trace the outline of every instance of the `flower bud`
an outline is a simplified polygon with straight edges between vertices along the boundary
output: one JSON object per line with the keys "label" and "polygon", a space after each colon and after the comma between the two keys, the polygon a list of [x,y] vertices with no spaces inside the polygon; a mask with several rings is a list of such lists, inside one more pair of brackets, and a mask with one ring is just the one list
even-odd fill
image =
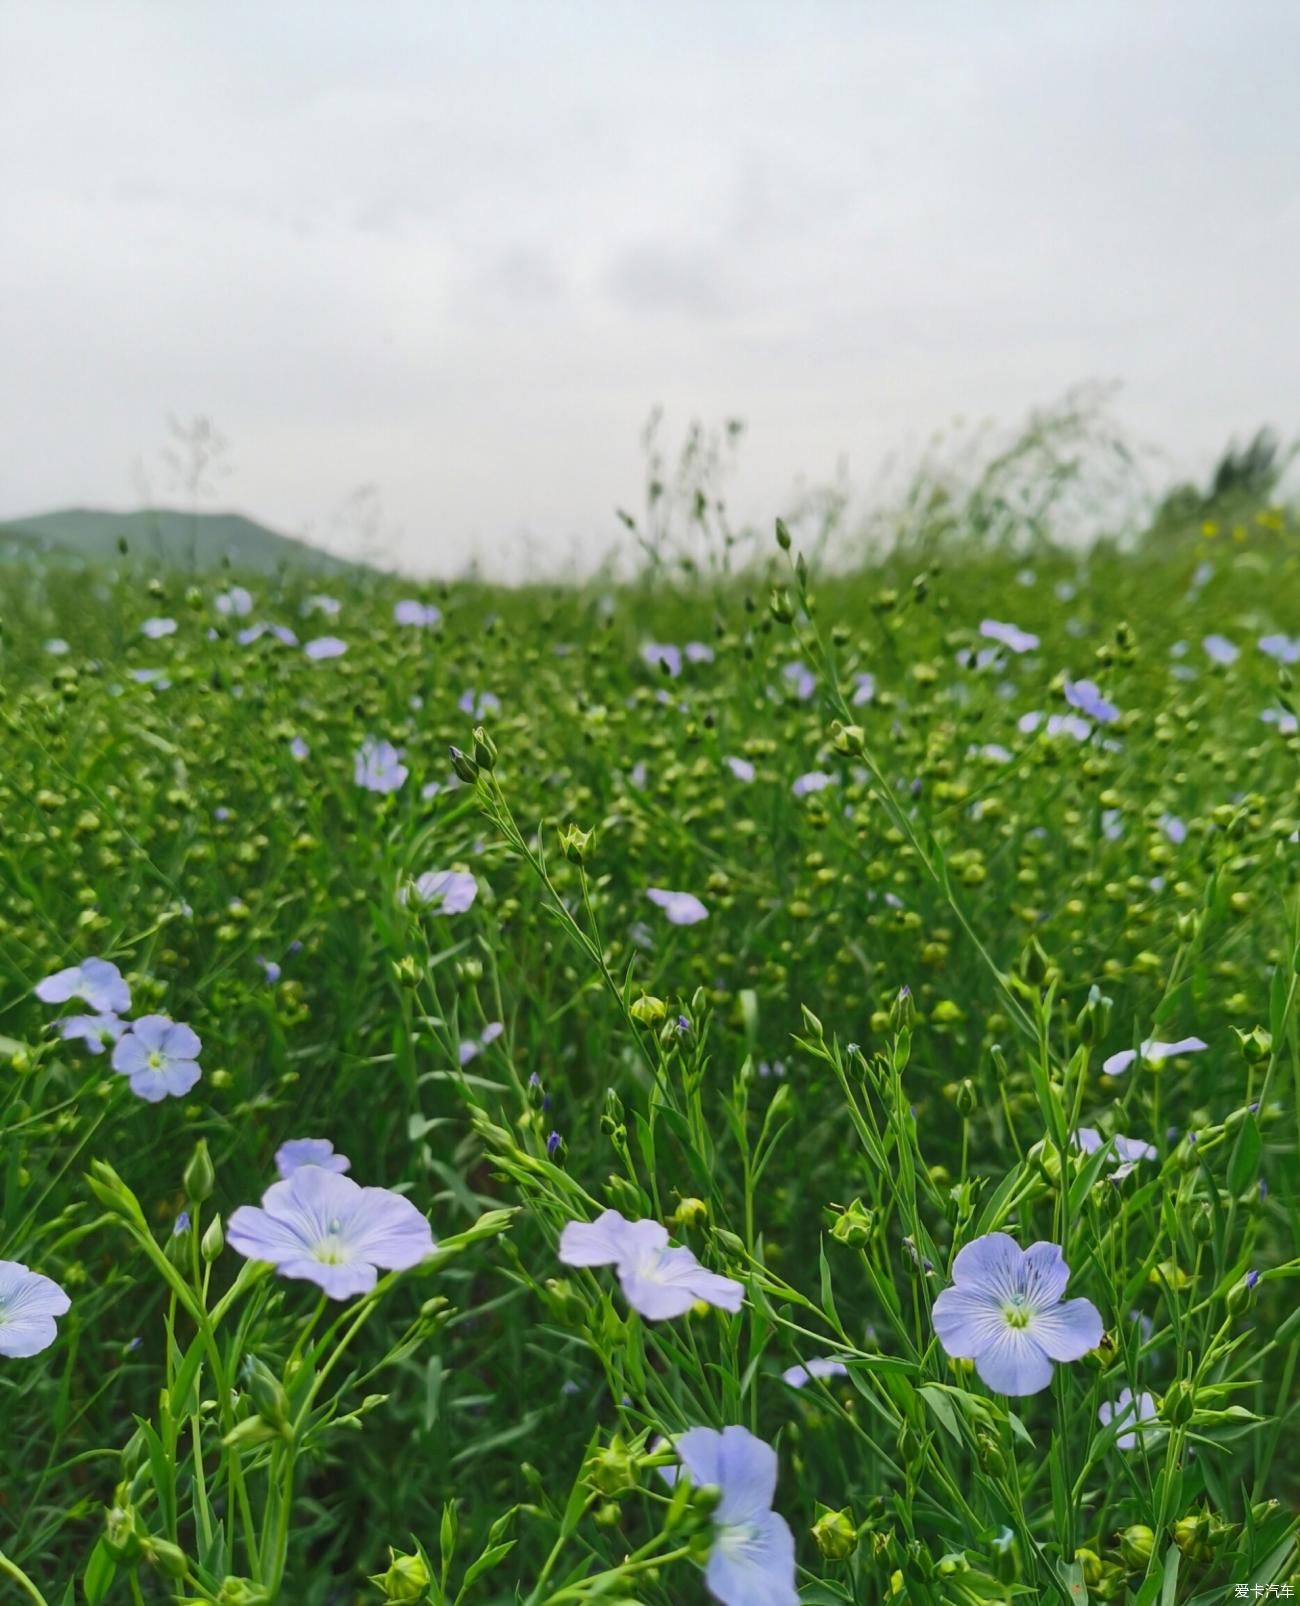
{"label": "flower bud", "polygon": [[270,1606],[271,1598],[269,1590],[247,1578],[227,1575],[223,1580],[216,1597],[216,1606]]}
{"label": "flower bud", "polygon": [[1041,986],[1046,979],[1050,966],[1050,960],[1036,937],[1031,937],[1021,954],[1019,962],[1020,973],[1024,980],[1032,986]]}
{"label": "flower bud", "polygon": [[977,1091],[973,1081],[968,1076],[960,1082],[956,1090],[955,1102],[959,1115],[964,1119],[969,1119],[977,1107],[978,1101]]}
{"label": "flower bud", "polygon": [[790,533],[783,520],[777,518],[775,522],[775,536],[776,542],[781,551],[788,553],[791,549],[792,541]]}
{"label": "flower bud", "polygon": [[608,1445],[598,1450],[586,1463],[584,1469],[587,1482],[597,1492],[608,1497],[615,1497],[636,1487],[632,1458],[621,1438],[616,1434]]}
{"label": "flower bud", "polygon": [[838,1216],[832,1227],[832,1237],[838,1242],[850,1247],[861,1247],[869,1241],[875,1229],[874,1213],[855,1198]]}
{"label": "flower bud", "polygon": [[1255,1288],[1259,1278],[1259,1273],[1252,1270],[1230,1288],[1226,1297],[1226,1304],[1229,1314],[1234,1317],[1240,1317],[1249,1311],[1255,1303]]}
{"label": "flower bud", "polygon": [[383,1591],[385,1602],[416,1602],[422,1598],[432,1579],[422,1556],[398,1553],[390,1547],[390,1568],[382,1575],[372,1576],[371,1581]]}
{"label": "flower bud", "polygon": [[915,1019],[915,1008],[911,988],[904,985],[899,990],[889,1012],[889,1023],[891,1031],[895,1033],[912,1030]]}
{"label": "flower bud", "polygon": [[140,1556],[143,1531],[134,1507],[125,1500],[126,1488],[124,1484],[117,1489],[113,1506],[105,1508],[105,1546],[115,1561],[135,1561]]}
{"label": "flower bud", "polygon": [[472,785],[476,783],[479,772],[478,765],[461,750],[453,745],[448,749],[453,770],[457,777],[466,784]]}
{"label": "flower bud", "polygon": [[244,1366],[244,1384],[262,1420],[278,1430],[286,1427],[289,1411],[289,1401],[283,1385],[262,1361],[253,1356],[248,1356]]}
{"label": "flower bud", "polygon": [[215,1175],[206,1140],[200,1138],[196,1144],[194,1152],[183,1173],[183,1184],[187,1198],[191,1201],[201,1203],[211,1196],[215,1185]]}
{"label": "flower bud", "polygon": [[1244,1033],[1234,1026],[1232,1030],[1237,1037],[1242,1055],[1248,1064],[1256,1064],[1265,1060],[1271,1055],[1273,1044],[1271,1033],[1257,1024],[1249,1033]]}
{"label": "flower bud", "polygon": [[473,732],[473,759],[479,769],[490,773],[494,770],[497,757],[496,745],[483,726],[477,726]]}
{"label": "flower bud", "polygon": [[206,1264],[211,1265],[218,1259],[223,1251],[225,1242],[221,1216],[216,1214],[202,1235],[200,1246],[202,1257]]}
{"label": "flower bud", "polygon": [[1191,1419],[1195,1410],[1195,1393],[1191,1385],[1184,1380],[1177,1380],[1171,1385],[1162,1402],[1160,1414],[1163,1420],[1176,1427],[1185,1426]]}
{"label": "flower bud", "polygon": [[643,1025],[653,1025],[664,1019],[668,1008],[662,999],[644,994],[629,1006],[629,1013],[634,1020]]}
{"label": "flower bud", "polygon": [[1145,1525],[1130,1525],[1120,1534],[1119,1541],[1120,1554],[1126,1566],[1132,1571],[1145,1568],[1150,1560],[1155,1546],[1155,1536],[1153,1530]]}
{"label": "flower bud", "polygon": [[409,989],[413,989],[419,985],[420,977],[419,967],[414,957],[410,955],[403,955],[392,963],[392,974],[398,986]]}
{"label": "flower bud", "polygon": [[861,755],[865,749],[865,733],[862,727],[854,724],[844,726],[838,721],[834,721],[831,727],[832,745],[837,753],[847,756]]}
{"label": "flower bud", "polygon": [[1088,998],[1075,1021],[1083,1042],[1092,1045],[1102,1040],[1107,1035],[1113,1004],[1112,998],[1102,994],[1098,986],[1094,985],[1089,990]]}
{"label": "flower bud", "polygon": [[143,1542],[142,1553],[146,1563],[157,1568],[164,1576],[173,1579],[183,1579],[188,1571],[188,1560],[179,1546],[167,1540],[151,1538]]}
{"label": "flower bud", "polygon": [[1191,1560],[1206,1562],[1213,1560],[1214,1551],[1209,1543],[1211,1525],[1207,1514],[1191,1513],[1178,1520],[1173,1526],[1173,1539],[1180,1552]]}
{"label": "flower bud", "polygon": [[586,862],[588,852],[594,833],[590,830],[583,830],[571,823],[559,833],[560,845],[565,858],[570,862],[581,865]]}
{"label": "flower bud", "polygon": [[190,1267],[190,1216],[188,1211],[182,1211],[176,1218],[171,1232],[164,1246],[164,1253],[168,1261],[179,1270],[186,1272]]}
{"label": "flower bud", "polygon": [[843,1561],[853,1555],[858,1546],[858,1534],[849,1509],[836,1510],[823,1509],[811,1529],[811,1533],[820,1554],[830,1560]]}
{"label": "flower bud", "polygon": [[990,1435],[982,1433],[977,1436],[977,1459],[982,1470],[992,1477],[1002,1477],[1006,1471],[1006,1461],[999,1446]]}
{"label": "flower bud", "polygon": [[680,1229],[692,1229],[705,1226],[709,1219],[709,1208],[706,1202],[696,1197],[688,1197],[680,1199],[672,1223]]}
{"label": "flower bud", "polygon": [[1075,1550],[1075,1560],[1082,1568],[1084,1583],[1090,1588],[1094,1588],[1101,1582],[1103,1574],[1103,1565],[1100,1557],[1096,1552],[1085,1547],[1081,1547]]}
{"label": "flower bud", "polygon": [[769,599],[769,611],[773,620],[780,624],[788,624],[793,621],[795,614],[794,605],[788,589],[784,587],[773,587]]}

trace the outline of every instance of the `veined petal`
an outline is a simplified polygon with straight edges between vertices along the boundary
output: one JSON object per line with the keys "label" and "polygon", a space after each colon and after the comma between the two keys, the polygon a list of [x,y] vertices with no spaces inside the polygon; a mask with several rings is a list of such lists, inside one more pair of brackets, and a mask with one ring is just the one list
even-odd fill
{"label": "veined petal", "polygon": [[[391,1190],[377,1187],[363,1187],[346,1231],[347,1240],[358,1256],[374,1265],[390,1270],[405,1270],[417,1265],[434,1252],[435,1243],[428,1221],[409,1199]],[[325,1175],[334,1176],[338,1173],[323,1171]]]}
{"label": "veined petal", "polygon": [[[624,1255],[628,1229],[631,1225],[618,1210],[607,1209],[592,1223],[574,1221],[567,1223],[561,1234],[558,1257],[563,1264],[576,1267],[591,1267],[618,1263]],[[668,1238],[665,1230],[664,1241]]]}
{"label": "veined petal", "polygon": [[1020,1290],[1019,1273],[1023,1254],[1015,1240],[1005,1233],[994,1232],[973,1240],[962,1248],[953,1261],[951,1274],[953,1283],[959,1287],[975,1287],[987,1292],[1002,1303]]}
{"label": "veined petal", "polygon": [[633,1266],[621,1264],[618,1272],[620,1284],[628,1304],[647,1320],[658,1321],[671,1319],[685,1314],[695,1302],[697,1296],[687,1286],[659,1280],[654,1274],[654,1267]]}
{"label": "veined petal", "polygon": [[1114,1077],[1125,1074],[1137,1057],[1135,1050],[1129,1049],[1113,1054],[1104,1060],[1102,1068],[1103,1074]]}
{"label": "veined petal", "polygon": [[1069,1277],[1069,1271],[1059,1246],[1046,1241],[1039,1241],[1029,1246],[1024,1252],[1021,1269],[1022,1287],[1030,1308],[1036,1311],[1043,1311],[1056,1306],[1063,1296]]}
{"label": "veined petal", "polygon": [[719,1526],[706,1570],[706,1582],[711,1593],[725,1606],[798,1606],[798,1594],[795,1586],[794,1541],[788,1525],[779,1514],[767,1510],[755,1523],[729,1528]]}
{"label": "veined petal", "polygon": [[641,1276],[666,1286],[680,1287],[688,1291],[693,1298],[733,1313],[740,1309],[744,1298],[744,1287],[739,1282],[708,1270],[699,1263],[693,1252],[686,1248],[666,1248],[659,1251],[652,1269],[637,1264],[634,1271]]}
{"label": "veined petal", "polygon": [[722,1429],[718,1460],[718,1481],[724,1495],[714,1514],[714,1521],[720,1526],[753,1522],[770,1510],[774,1496],[778,1469],[778,1459],[774,1449],[742,1426],[732,1425]]}
{"label": "veined petal", "polygon": [[247,1258],[276,1264],[300,1257],[305,1250],[306,1242],[301,1228],[276,1218],[260,1207],[244,1205],[234,1210],[226,1224],[225,1237],[231,1247]]}
{"label": "veined petal", "polygon": [[1079,1359],[1100,1344],[1104,1329],[1101,1317],[1095,1306],[1087,1298],[1076,1298],[1060,1304],[1049,1310],[1035,1312],[1028,1330],[1049,1357],[1056,1361],[1071,1361]]}
{"label": "veined petal", "polygon": [[976,1370],[986,1385],[997,1392],[1013,1396],[1032,1395],[1047,1387],[1052,1377],[1052,1361],[1027,1328],[1015,1328],[1005,1323],[996,1337],[976,1358]]}
{"label": "veined petal", "polygon": [[932,1315],[935,1331],[946,1353],[955,1358],[974,1359],[995,1342],[1007,1324],[1001,1303],[991,1294],[983,1291],[951,1287],[942,1291],[934,1301]]}
{"label": "veined petal", "polygon": [[347,1262],[323,1262],[314,1258],[304,1257],[281,1261],[276,1268],[280,1276],[309,1281],[320,1287],[328,1297],[340,1300],[371,1292],[377,1281],[377,1272],[374,1265],[362,1260]]}
{"label": "veined petal", "polygon": [[[721,1480],[719,1465],[723,1435],[715,1429],[697,1427],[688,1430],[675,1439],[673,1446],[683,1466],[696,1488],[708,1485],[720,1486]],[[665,1475],[674,1469],[664,1469]],[[675,1473],[669,1482],[675,1482]]]}

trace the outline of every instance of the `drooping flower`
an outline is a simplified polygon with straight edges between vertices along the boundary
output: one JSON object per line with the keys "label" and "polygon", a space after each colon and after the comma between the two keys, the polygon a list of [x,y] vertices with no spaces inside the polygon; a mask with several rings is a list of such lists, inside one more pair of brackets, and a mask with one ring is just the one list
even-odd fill
{"label": "drooping flower", "polygon": [[1169,814],[1163,814],[1158,821],[1159,825],[1169,841],[1175,845],[1180,845],[1186,840],[1188,832],[1185,822],[1179,817]]}
{"label": "drooping flower", "polygon": [[57,1336],[55,1318],[66,1313],[70,1307],[70,1298],[56,1282],[16,1261],[0,1260],[0,1355],[10,1358],[26,1358],[41,1352],[52,1344]]}
{"label": "drooping flower", "polygon": [[485,1025],[478,1040],[465,1039],[460,1043],[458,1051],[459,1064],[463,1067],[477,1057],[482,1050],[488,1047],[504,1033],[504,1025],[500,1022],[492,1022]]}
{"label": "drooping flower", "polygon": [[[711,1594],[725,1606],[797,1606],[793,1534],[783,1517],[772,1510],[778,1467],[776,1450],[743,1427],[734,1425],[718,1430],[697,1426],[678,1436],[672,1445],[694,1486],[719,1488],[722,1496],[712,1513],[713,1539],[704,1578]],[[659,1470],[670,1487],[676,1484],[679,1469],[667,1466]]]}
{"label": "drooping flower", "polygon": [[304,648],[305,655],[314,662],[324,661],[340,657],[348,651],[347,643],[335,636],[324,636],[307,642]]}
{"label": "drooping flower", "polygon": [[836,784],[836,779],[833,775],[819,771],[812,771],[799,776],[792,784],[792,794],[799,799],[820,791]]}
{"label": "drooping flower", "polygon": [[1038,647],[1040,643],[1039,637],[1029,632],[1023,631],[1013,624],[1005,623],[991,619],[983,619],[979,628],[982,637],[996,641],[1009,650],[1017,654],[1022,654]]}
{"label": "drooping flower", "polygon": [[560,1237],[559,1258],[563,1264],[576,1267],[615,1266],[622,1290],[630,1306],[648,1320],[666,1320],[684,1314],[698,1300],[732,1313],[739,1311],[745,1294],[741,1283],[707,1270],[686,1247],[669,1248],[667,1228],[650,1219],[627,1221],[618,1210],[607,1209],[592,1223],[569,1221]]}
{"label": "drooping flower", "polygon": [[296,735],[290,740],[289,750],[292,757],[296,760],[301,762],[308,758],[311,750],[307,742],[300,735]]}
{"label": "drooping flower", "polygon": [[288,1178],[301,1168],[307,1166],[315,1166],[332,1173],[343,1173],[349,1171],[351,1162],[348,1157],[335,1151],[331,1139],[304,1138],[285,1141],[276,1151],[275,1162],[279,1177],[283,1180]]}
{"label": "drooping flower", "polygon": [[402,753],[388,741],[367,738],[357,751],[354,761],[354,779],[356,784],[371,792],[383,794],[393,793],[400,789],[409,775],[409,770],[401,761]]}
{"label": "drooping flower", "polygon": [[1239,649],[1229,639],[1218,633],[1213,633],[1203,638],[1202,648],[1215,664],[1225,666],[1232,664],[1239,655]]}
{"label": "drooping flower", "polygon": [[782,1380],[791,1387],[799,1388],[804,1386],[813,1379],[823,1380],[835,1377],[843,1377],[848,1375],[848,1367],[842,1362],[832,1358],[814,1358],[803,1364],[797,1364],[785,1370],[782,1374]]}
{"label": "drooping flower", "polygon": [[1159,1413],[1154,1398],[1149,1392],[1143,1391],[1135,1399],[1130,1389],[1125,1387],[1114,1402],[1105,1401],[1098,1407],[1098,1417],[1102,1426],[1129,1424],[1127,1430],[1119,1434],[1115,1441],[1118,1448],[1126,1451],[1135,1448],[1139,1440],[1149,1435],[1152,1430],[1144,1428],[1143,1424],[1158,1420]]}
{"label": "drooping flower", "polygon": [[130,1009],[130,991],[117,966],[100,958],[90,958],[78,965],[61,970],[43,979],[34,990],[38,999],[47,1004],[63,1003],[76,998],[100,1014],[123,1014]]}
{"label": "drooping flower", "polygon": [[63,1041],[80,1040],[91,1053],[99,1054],[108,1046],[116,1043],[128,1028],[128,1024],[113,1013],[99,1013],[64,1017],[56,1024]]}
{"label": "drooping flower", "polygon": [[1063,685],[1064,695],[1070,705],[1097,722],[1103,724],[1113,723],[1121,717],[1118,707],[1103,697],[1095,682],[1087,679],[1075,681],[1066,678]]}
{"label": "drooping flower", "polygon": [[[1132,1173],[1140,1161],[1158,1159],[1158,1152],[1154,1146],[1144,1140],[1115,1135],[1112,1140],[1110,1160],[1115,1167],[1111,1178],[1117,1183]],[[1074,1134],[1074,1142],[1081,1151],[1090,1155],[1097,1152],[1107,1141],[1097,1128],[1079,1127]]]}
{"label": "drooping flower", "polygon": [[1039,1241],[1023,1251],[1008,1234],[991,1232],[962,1247],[952,1265],[952,1285],[937,1296],[933,1309],[934,1329],[949,1356],[974,1360],[979,1377],[994,1391],[1018,1397],[1039,1392],[1049,1384],[1054,1362],[1076,1361],[1100,1343],[1104,1327],[1096,1307],[1086,1297],[1062,1301],[1070,1273],[1058,1245]]}
{"label": "drooping flower", "polygon": [[412,883],[401,889],[400,899],[440,915],[454,915],[467,911],[474,903],[478,890],[476,878],[472,873],[452,870],[424,872]]}
{"label": "drooping flower", "polygon": [[708,918],[708,910],[699,898],[688,892],[652,888],[647,889],[646,896],[664,911],[669,922],[676,925],[693,925]]}
{"label": "drooping flower", "polygon": [[436,627],[442,620],[441,612],[434,604],[425,604],[415,599],[403,599],[395,603],[393,610],[394,621],[399,625],[429,628]]}
{"label": "drooping flower", "polygon": [[144,621],[141,628],[142,634],[148,639],[157,640],[175,633],[177,629],[177,623],[175,619],[167,617],[152,617]]}
{"label": "drooping flower", "polygon": [[684,650],[686,661],[693,663],[704,663],[713,662],[715,658],[714,649],[707,644],[696,641],[691,641],[686,643]]}
{"label": "drooping flower", "polygon": [[201,1051],[201,1039],[188,1025],[174,1022],[165,1016],[153,1014],[140,1017],[116,1043],[112,1058],[113,1071],[128,1077],[131,1090],[139,1097],[154,1104],[169,1096],[182,1096],[194,1086],[202,1073],[197,1059]]}
{"label": "drooping flower", "polygon": [[875,696],[876,684],[874,675],[869,672],[859,672],[854,675],[855,689],[851,701],[854,707],[870,703]]}
{"label": "drooping flower", "polygon": [[281,979],[282,969],[279,962],[258,956],[258,963],[262,968],[265,981],[269,985],[274,985]]}
{"label": "drooping flower", "polygon": [[306,1164],[266,1190],[260,1206],[240,1206],[232,1213],[225,1232],[228,1243],[246,1258],[271,1263],[283,1277],[312,1281],[334,1300],[371,1292],[377,1281],[378,1269],[407,1270],[431,1255],[436,1245],[427,1220],[406,1197],[381,1187],[361,1187],[348,1177],[314,1164]]}
{"label": "drooping flower", "polygon": [[1104,1060],[1102,1068],[1104,1074],[1112,1077],[1124,1074],[1139,1056],[1147,1063],[1157,1065],[1178,1055],[1202,1051],[1208,1047],[1207,1043],[1198,1037],[1193,1036],[1171,1042],[1164,1042],[1152,1039],[1144,1042],[1137,1052],[1131,1049],[1120,1051]]}

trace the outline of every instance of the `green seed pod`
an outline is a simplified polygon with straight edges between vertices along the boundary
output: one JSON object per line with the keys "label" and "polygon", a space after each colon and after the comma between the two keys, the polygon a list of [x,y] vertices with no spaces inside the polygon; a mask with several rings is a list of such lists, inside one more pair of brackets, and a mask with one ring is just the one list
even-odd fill
{"label": "green seed pod", "polygon": [[371,1581],[383,1591],[385,1602],[417,1602],[423,1597],[432,1579],[424,1560],[419,1555],[398,1553],[390,1547],[390,1567],[383,1575],[372,1576]]}
{"label": "green seed pod", "polygon": [[858,1545],[858,1533],[849,1510],[845,1508],[840,1510],[823,1509],[810,1530],[820,1554],[830,1560],[843,1561],[853,1555]]}
{"label": "green seed pod", "polygon": [[1139,1524],[1128,1527],[1120,1534],[1119,1541],[1120,1554],[1126,1566],[1133,1572],[1145,1568],[1150,1560],[1155,1547],[1155,1535],[1150,1527]]}

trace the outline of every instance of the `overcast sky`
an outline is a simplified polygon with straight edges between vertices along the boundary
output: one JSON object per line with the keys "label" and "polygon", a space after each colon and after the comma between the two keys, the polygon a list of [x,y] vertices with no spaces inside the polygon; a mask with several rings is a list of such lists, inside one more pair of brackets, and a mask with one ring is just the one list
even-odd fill
{"label": "overcast sky", "polygon": [[739,512],[767,521],[799,477],[828,481],[843,458],[856,484],[958,414],[1012,421],[1082,379],[1123,380],[1119,415],[1178,469],[1204,468],[1229,437],[1271,420],[1288,436],[1300,430],[1300,6],[1292,0],[955,4],[744,3],[400,3],[0,0],[0,517],[71,505],[137,505],[142,461],[156,501],[176,500],[157,464],[167,412],[211,415],[234,444],[221,503],[339,546],[338,508],[359,483],[380,486],[386,544],[414,572],[456,573],[475,555],[497,574],[599,554],[618,538],[613,507],[637,504],[643,477],[638,433],[653,403],[663,403],[670,441],[695,417],[749,423],[732,497]]}

